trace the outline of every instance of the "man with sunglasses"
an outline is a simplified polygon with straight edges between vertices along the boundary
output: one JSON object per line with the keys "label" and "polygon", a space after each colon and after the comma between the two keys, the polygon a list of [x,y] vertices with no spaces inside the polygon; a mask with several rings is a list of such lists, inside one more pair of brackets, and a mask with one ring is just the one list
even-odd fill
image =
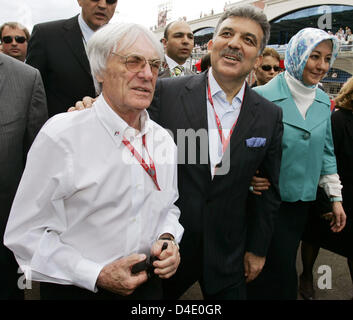
{"label": "man with sunglasses", "polygon": [[0,28],[0,36],[2,47],[3,53],[4,53],[23,62],[24,62],[26,57],[27,51],[27,43],[30,36],[29,32],[26,27],[25,27],[19,23],[15,22],[8,22],[3,24]]}
{"label": "man with sunglasses", "polygon": [[252,86],[250,87],[255,88],[253,87],[264,85],[271,80],[278,74],[281,72],[280,63],[280,56],[276,50],[272,48],[268,47],[266,47],[263,52],[262,57],[262,62],[260,66],[256,68],[255,69],[256,80]]}
{"label": "man with sunglasses", "polygon": [[49,116],[66,111],[68,105],[72,105],[83,96],[87,95],[91,96],[95,96],[95,90],[86,51],[87,42],[94,33],[102,26],[108,23],[113,16],[117,5],[117,0],[77,0],[81,8],[81,13],[73,18],[39,24],[34,26],[28,46],[27,63],[40,71],[46,90]]}

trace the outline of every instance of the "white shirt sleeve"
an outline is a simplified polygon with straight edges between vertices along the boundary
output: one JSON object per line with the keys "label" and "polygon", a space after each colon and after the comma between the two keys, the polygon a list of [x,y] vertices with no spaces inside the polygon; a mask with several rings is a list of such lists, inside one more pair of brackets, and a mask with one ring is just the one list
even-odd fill
{"label": "white shirt sleeve", "polygon": [[75,285],[96,292],[96,280],[103,266],[86,259],[73,247],[63,241],[61,236],[65,231],[68,222],[65,210],[65,199],[73,192],[72,181],[73,169],[71,156],[64,144],[49,137],[41,130],[28,154],[26,167],[12,206],[4,238],[4,244],[14,252],[17,261],[21,268],[27,271],[32,280]]}
{"label": "white shirt sleeve", "polygon": [[328,175],[324,175],[320,176],[319,185],[321,187],[325,190],[326,195],[329,197],[342,197],[342,195],[341,191],[342,187],[339,176],[338,174],[332,174]]}

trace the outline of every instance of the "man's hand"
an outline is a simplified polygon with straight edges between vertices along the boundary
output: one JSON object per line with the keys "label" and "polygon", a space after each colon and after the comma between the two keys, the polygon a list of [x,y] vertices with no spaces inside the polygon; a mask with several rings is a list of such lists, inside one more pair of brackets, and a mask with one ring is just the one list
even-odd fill
{"label": "man's hand", "polygon": [[[256,195],[260,195],[263,193],[260,191],[265,191],[269,189],[270,185],[271,185],[268,179],[255,176],[254,175],[250,184],[252,188],[253,188],[251,192]],[[256,174],[259,174],[259,171],[256,171]]]}
{"label": "man's hand", "polygon": [[101,271],[98,277],[97,282],[97,286],[101,287],[105,289],[121,295],[126,296],[132,294],[134,290],[148,279],[146,271],[141,272],[135,275],[131,274],[131,268],[133,265],[146,259],[146,255],[137,254],[133,254],[133,255],[119,259],[105,266]]}
{"label": "man's hand", "polygon": [[[173,241],[167,240],[159,240],[154,243],[151,250],[151,254],[159,258],[159,260],[157,260],[152,264],[155,268],[154,272],[162,279],[167,279],[174,275],[179,265],[180,261],[180,256],[178,247],[174,243]],[[164,242],[168,243],[168,247],[162,251],[162,247]]]}
{"label": "man's hand", "polygon": [[333,202],[332,205],[332,212],[333,214],[330,225],[331,226],[331,230],[336,233],[342,231],[346,224],[346,215],[341,202]]}
{"label": "man's hand", "polygon": [[86,96],[87,97],[84,97],[82,101],[80,101],[76,102],[75,106],[68,109],[68,112],[75,111],[83,110],[87,108],[91,108],[93,104],[96,100],[98,98],[94,98]]}
{"label": "man's hand", "polygon": [[257,256],[250,252],[246,252],[244,258],[245,275],[247,283],[253,280],[259,275],[262,270],[265,263],[266,257],[261,257]]}

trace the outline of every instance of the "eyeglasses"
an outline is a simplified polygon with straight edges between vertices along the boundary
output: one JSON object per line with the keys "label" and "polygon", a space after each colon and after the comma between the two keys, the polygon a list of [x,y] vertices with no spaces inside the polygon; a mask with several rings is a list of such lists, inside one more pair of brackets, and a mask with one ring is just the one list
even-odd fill
{"label": "eyeglasses", "polygon": [[143,70],[148,62],[151,68],[152,73],[157,74],[158,74],[160,66],[161,66],[161,61],[160,59],[148,60],[147,61],[145,57],[135,54],[131,54],[127,56],[120,55],[116,53],[112,52],[112,54],[122,58],[125,59],[124,63],[129,71],[134,72],[132,73],[137,73]]}
{"label": "eyeglasses", "polygon": [[280,70],[282,69],[278,66],[264,65],[262,65],[261,68],[265,71],[270,71],[272,69],[276,72],[282,71]]}
{"label": "eyeglasses", "polygon": [[[106,3],[110,5],[114,4],[118,1],[116,0],[106,0]],[[93,2],[98,2],[101,0],[90,0]]]}
{"label": "eyeglasses", "polygon": [[26,40],[27,39],[23,36],[14,36],[16,37],[9,36],[5,36],[2,38],[2,42],[7,43],[5,44],[9,44],[13,42],[13,40],[14,38],[17,43],[21,43],[21,44],[25,42]]}

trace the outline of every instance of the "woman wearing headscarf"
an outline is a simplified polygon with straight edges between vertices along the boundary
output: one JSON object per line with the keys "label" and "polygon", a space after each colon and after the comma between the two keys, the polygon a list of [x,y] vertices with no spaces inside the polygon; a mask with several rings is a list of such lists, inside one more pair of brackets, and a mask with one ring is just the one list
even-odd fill
{"label": "woman wearing headscarf", "polygon": [[330,99],[318,86],[319,82],[325,75],[333,64],[338,52],[338,44],[336,39],[322,30],[313,28],[305,28],[297,33],[289,42],[285,56],[285,72],[280,74],[265,85],[255,88],[258,93],[282,108],[284,129],[282,144],[282,156],[280,178],[280,192],[282,201],[264,268],[258,278],[248,284],[248,299],[276,299],[295,300],[297,296],[297,283],[296,260],[297,250],[307,220],[309,205],[315,200],[318,185],[322,186],[332,202],[333,218],[331,224],[332,231],[339,232],[345,226],[345,214],[342,206],[341,185],[337,172],[336,161],[333,146],[330,117]]}
{"label": "woman wearing headscarf", "polygon": [[312,270],[320,248],[321,247],[340,255],[346,257],[352,283],[353,285],[353,171],[352,167],[353,161],[353,76],[343,86],[335,100],[337,110],[331,116],[333,139],[338,171],[343,186],[342,193],[344,209],[347,215],[346,227],[338,235],[330,232],[325,219],[330,214],[324,214],[332,210],[322,208],[322,204],[318,202],[314,208],[319,213],[311,215],[302,238],[301,253],[303,268],[303,272],[300,277],[300,284],[299,291],[304,299],[315,299],[315,294],[313,286],[313,277]]}

